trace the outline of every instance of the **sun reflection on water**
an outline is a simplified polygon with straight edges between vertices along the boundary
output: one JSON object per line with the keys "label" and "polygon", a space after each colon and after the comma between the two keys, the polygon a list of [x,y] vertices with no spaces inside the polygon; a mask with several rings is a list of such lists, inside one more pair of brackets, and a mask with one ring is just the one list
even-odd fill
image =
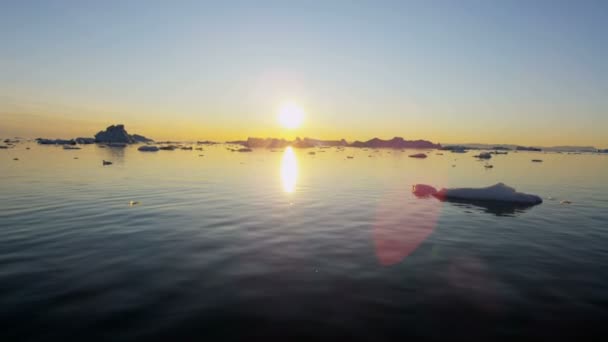
{"label": "sun reflection on water", "polygon": [[291,193],[295,191],[297,179],[298,171],[297,159],[294,151],[292,147],[287,147],[284,152],[281,163],[281,178],[284,191],[288,193]]}

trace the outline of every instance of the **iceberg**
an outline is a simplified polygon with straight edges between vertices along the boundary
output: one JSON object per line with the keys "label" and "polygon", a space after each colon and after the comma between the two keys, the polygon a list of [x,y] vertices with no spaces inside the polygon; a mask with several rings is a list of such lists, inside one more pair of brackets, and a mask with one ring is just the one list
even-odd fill
{"label": "iceberg", "polygon": [[155,152],[159,151],[159,148],[156,146],[144,145],[139,147],[138,150],[144,152]]}
{"label": "iceberg", "polygon": [[542,198],[536,195],[518,192],[513,188],[502,183],[498,183],[489,187],[479,188],[460,188],[442,189],[437,192],[434,196],[440,199],[473,200],[471,201],[491,201],[515,203],[520,204],[533,205],[542,203]]}
{"label": "iceberg", "polygon": [[518,192],[513,188],[502,183],[498,183],[492,186],[481,188],[444,188],[438,191],[430,185],[418,184],[414,185],[412,191],[416,196],[421,197],[433,196],[441,200],[474,201],[482,201],[500,202],[527,205],[535,205],[543,202],[540,196]]}
{"label": "iceberg", "polygon": [[483,152],[478,155],[474,156],[475,157],[481,159],[491,159],[492,157],[493,156],[489,153],[487,152]]}
{"label": "iceberg", "polygon": [[412,187],[412,192],[418,197],[428,197],[436,194],[437,193],[437,189],[431,186],[423,184],[417,184]]}

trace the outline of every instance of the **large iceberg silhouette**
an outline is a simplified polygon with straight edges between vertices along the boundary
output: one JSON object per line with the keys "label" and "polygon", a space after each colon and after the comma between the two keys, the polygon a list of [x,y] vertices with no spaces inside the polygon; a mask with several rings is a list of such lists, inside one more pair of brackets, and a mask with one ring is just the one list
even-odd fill
{"label": "large iceberg silhouette", "polygon": [[501,183],[490,186],[481,188],[443,188],[438,191],[432,186],[421,184],[414,185],[412,191],[416,196],[421,197],[433,196],[441,200],[472,201],[478,202],[482,201],[486,201],[510,203],[524,205],[534,205],[542,203],[542,198],[536,195],[518,192],[513,188]]}

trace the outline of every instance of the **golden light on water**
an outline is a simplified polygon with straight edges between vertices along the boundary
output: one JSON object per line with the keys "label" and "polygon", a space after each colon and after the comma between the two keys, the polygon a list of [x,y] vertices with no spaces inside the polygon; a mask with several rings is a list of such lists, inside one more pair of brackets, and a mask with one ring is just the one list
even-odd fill
{"label": "golden light on water", "polygon": [[281,179],[284,191],[288,193],[291,193],[295,191],[298,173],[298,169],[297,160],[295,153],[292,147],[287,147],[284,152],[281,163]]}
{"label": "golden light on water", "polygon": [[289,129],[295,129],[301,126],[304,118],[304,111],[301,107],[296,104],[292,102],[287,102],[282,105],[279,110],[278,118],[280,123],[282,127]]}

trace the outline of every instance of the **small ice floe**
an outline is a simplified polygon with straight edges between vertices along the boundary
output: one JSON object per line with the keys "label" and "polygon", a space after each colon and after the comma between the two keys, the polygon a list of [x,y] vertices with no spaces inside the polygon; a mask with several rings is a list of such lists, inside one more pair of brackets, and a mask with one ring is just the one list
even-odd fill
{"label": "small ice floe", "polygon": [[354,156],[347,156],[347,159],[354,159]]}
{"label": "small ice floe", "polygon": [[433,192],[434,188],[430,186],[422,184],[418,184],[413,187],[414,194],[421,193],[427,196],[431,195],[441,200],[479,201],[485,201],[504,202],[525,205],[534,205],[542,203],[542,198],[536,195],[518,192],[513,188],[502,183],[498,183],[492,186],[481,188],[454,188],[448,189],[444,188],[438,191]]}
{"label": "small ice floe", "polygon": [[460,147],[451,149],[449,150],[453,153],[466,153],[469,151],[465,150],[467,149],[463,147]]}
{"label": "small ice floe", "polygon": [[139,205],[139,202],[137,201],[130,201],[129,204],[130,207],[134,206]]}
{"label": "small ice floe", "polygon": [[14,161],[18,161],[20,159],[18,158],[13,158]]}
{"label": "small ice floe", "polygon": [[74,157],[73,159],[80,159],[78,157]]}
{"label": "small ice floe", "polygon": [[63,145],[63,149],[66,150],[79,150],[82,148],[75,146],[67,145]]}
{"label": "small ice floe", "polygon": [[544,161],[540,159],[539,159],[532,159],[532,163],[533,162],[539,163]]}
{"label": "small ice floe", "polygon": [[10,146],[0,145],[0,149],[8,149],[9,147]]}
{"label": "small ice floe", "polygon": [[167,146],[163,146],[159,147],[159,150],[174,151],[176,148],[177,147],[173,145],[169,145]]}
{"label": "small ice floe", "polygon": [[250,152],[254,151],[250,148],[241,148],[235,151],[239,152]]}
{"label": "small ice floe", "polygon": [[191,146],[187,147],[181,147],[181,150],[193,150],[193,147]]}
{"label": "small ice floe", "polygon": [[572,202],[568,200],[562,200],[560,203],[560,204],[564,205],[568,205],[573,203]]}
{"label": "small ice floe", "polygon": [[485,165],[484,167],[487,169],[493,168],[493,165]]}
{"label": "small ice floe", "polygon": [[442,189],[435,195],[437,198],[486,201],[496,201],[523,204],[538,204],[542,203],[542,199],[536,195],[517,192],[514,188],[508,186],[502,183],[498,183],[492,186],[481,188],[462,188]]}
{"label": "small ice floe", "polygon": [[427,155],[424,153],[419,153],[415,154],[409,155],[410,158],[421,158],[419,159],[427,158]]}
{"label": "small ice floe", "polygon": [[198,147],[197,149],[196,147],[196,150],[201,151],[203,151],[203,148],[202,147]]}
{"label": "small ice floe", "polygon": [[417,184],[412,186],[412,192],[418,197],[428,197],[436,194],[437,193],[437,189],[429,185],[421,184]]}
{"label": "small ice floe", "polygon": [[147,145],[143,145],[145,146],[140,146],[138,149],[138,151],[147,152],[155,152],[159,151],[159,147],[155,146]]}
{"label": "small ice floe", "polygon": [[493,156],[489,153],[487,152],[483,152],[479,154],[474,156],[475,157],[481,159],[491,159],[492,157]]}
{"label": "small ice floe", "polygon": [[110,165],[114,164],[110,161],[103,160],[102,163],[103,166]]}

